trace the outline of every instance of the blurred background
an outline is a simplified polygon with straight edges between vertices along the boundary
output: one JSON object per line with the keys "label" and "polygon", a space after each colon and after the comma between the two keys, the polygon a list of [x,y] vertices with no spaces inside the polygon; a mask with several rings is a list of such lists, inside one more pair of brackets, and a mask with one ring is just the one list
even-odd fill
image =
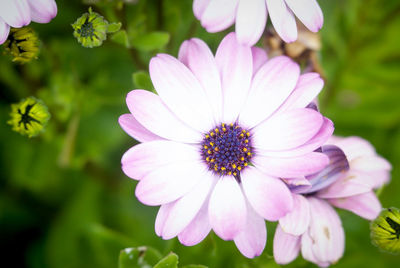
{"label": "blurred background", "polygon": [[[202,264],[211,267],[279,267],[272,259],[272,245],[275,223],[268,223],[268,240],[266,249],[260,257],[251,260],[241,256],[233,242],[225,242],[212,234],[196,247],[181,246],[177,239],[165,241],[155,235],[154,224],[157,208],[144,206],[133,196],[136,182],[123,175],[120,166],[120,159],[123,153],[137,143],[119,128],[117,121],[119,115],[128,112],[125,102],[126,93],[135,88],[152,89],[147,70],[149,59],[160,51],[176,56],[181,42],[191,37],[198,37],[207,42],[214,52],[225,34],[234,28],[218,34],[208,34],[193,16],[191,0],[82,1],[76,0],[64,1],[58,0],[58,16],[48,24],[30,24],[41,40],[39,58],[23,65],[13,63],[6,53],[0,55],[0,252],[2,267],[23,267],[38,268],[117,267],[120,250],[129,247],[150,246],[164,256],[171,251],[178,253],[181,265]],[[370,141],[380,154],[393,164],[392,182],[378,194],[384,207],[400,206],[400,2],[396,0],[340,0],[331,1],[319,0],[325,19],[320,35],[321,49],[313,52],[313,67],[321,72],[326,82],[320,101],[321,111],[335,123],[335,135],[360,136]],[[400,257],[381,252],[370,243],[369,222],[348,212],[340,211],[346,235],[346,248],[344,256],[334,267],[398,267]],[[11,104],[29,96],[34,96],[44,101],[52,116],[44,132],[32,139],[12,131],[8,123]],[[90,49],[82,47],[73,36],[72,23],[88,9],[89,5],[110,22],[122,22],[122,32],[110,34],[102,46]],[[286,267],[316,267],[300,258]],[[270,40],[265,36],[257,45],[270,48]]]}

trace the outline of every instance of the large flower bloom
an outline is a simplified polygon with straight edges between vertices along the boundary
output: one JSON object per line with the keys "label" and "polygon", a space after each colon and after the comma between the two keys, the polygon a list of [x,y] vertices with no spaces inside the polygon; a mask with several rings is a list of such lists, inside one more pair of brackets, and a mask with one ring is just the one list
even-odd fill
{"label": "large flower bloom", "polygon": [[3,44],[7,38],[11,27],[18,28],[28,25],[32,21],[40,23],[48,23],[51,19],[55,17],[57,13],[57,6],[55,0],[0,0],[0,44]]}
{"label": "large flower bloom", "polygon": [[293,194],[294,204],[294,210],[279,220],[274,239],[274,256],[276,261],[281,264],[287,264],[296,258],[301,250],[303,257],[308,260],[324,267],[336,262],[342,257],[344,249],[344,234],[340,219],[332,206],[348,210],[368,220],[376,218],[381,210],[381,205],[373,190],[389,180],[391,166],[386,160],[376,154],[374,148],[366,141],[357,137],[342,138],[332,137],[328,143],[333,145],[324,145],[320,150],[330,158],[330,164],[320,172],[305,179],[290,179],[286,180]]}
{"label": "large flower bloom", "polygon": [[219,32],[229,27],[235,22],[237,36],[240,43],[250,45],[254,45],[260,38],[265,28],[268,12],[273,25],[276,31],[285,42],[294,42],[297,38],[297,28],[295,16],[311,31],[316,32],[322,27],[323,21],[323,14],[316,0],[219,0],[194,0],[193,5],[193,10],[196,18],[200,20],[203,27],[209,32]]}
{"label": "large flower bloom", "polygon": [[131,136],[142,143],[131,148],[122,156],[122,168],[126,175],[139,181],[136,190],[136,196],[142,203],[153,206],[161,205],[155,224],[156,233],[164,239],[170,239],[177,236],[184,245],[196,245],[212,230],[224,240],[234,240],[240,251],[247,257],[253,257],[262,253],[266,240],[266,230],[264,219],[275,221],[294,208],[290,190],[278,177],[296,177],[314,173],[327,165],[328,159],[323,153],[313,152],[331,136],[333,129],[332,123],[318,112],[304,107],[316,97],[322,88],[323,82],[317,73],[300,75],[299,66],[287,57],[277,57],[267,61],[265,53],[261,49],[240,45],[237,41],[235,34],[231,33],[224,38],[214,56],[205,43],[195,38],[183,43],[179,52],[179,59],[160,53],[150,61],[150,75],[158,95],[144,90],[132,90],[127,97],[127,104],[131,114],[124,114],[119,119],[120,126]]}

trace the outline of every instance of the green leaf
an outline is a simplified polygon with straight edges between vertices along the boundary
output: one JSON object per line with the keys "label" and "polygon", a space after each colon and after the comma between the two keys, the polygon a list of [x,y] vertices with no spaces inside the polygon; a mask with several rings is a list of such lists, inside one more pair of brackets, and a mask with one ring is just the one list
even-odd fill
{"label": "green leaf", "polygon": [[154,267],[155,268],[176,268],[178,267],[178,263],[179,259],[177,255],[175,253],[171,252],[171,253],[158,262]]}
{"label": "green leaf", "polygon": [[152,82],[148,73],[149,72],[143,71],[140,71],[133,73],[132,77],[135,88],[142,89],[151,90],[149,91],[155,92]]}
{"label": "green leaf", "polygon": [[170,39],[170,37],[169,33],[165,32],[152,32],[150,33],[141,35],[131,41],[133,47],[139,50],[145,51],[149,51],[157,49],[161,49],[167,45]]}
{"label": "green leaf", "polygon": [[113,33],[119,31],[122,25],[121,22],[117,22],[119,23],[111,23],[108,25],[107,32],[109,33]]}
{"label": "green leaf", "polygon": [[125,30],[121,30],[112,35],[111,40],[117,43],[126,47],[126,48],[130,48],[130,43],[128,37],[128,36]]}
{"label": "green leaf", "polygon": [[132,248],[128,248],[121,250],[119,258],[119,268],[151,268],[161,258],[161,254],[156,250],[149,247],[144,246],[140,247]]}

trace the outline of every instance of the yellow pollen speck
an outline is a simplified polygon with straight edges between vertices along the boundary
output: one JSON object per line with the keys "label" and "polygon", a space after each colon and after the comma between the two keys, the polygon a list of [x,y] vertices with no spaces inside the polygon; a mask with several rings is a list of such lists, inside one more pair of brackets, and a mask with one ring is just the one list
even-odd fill
{"label": "yellow pollen speck", "polygon": [[219,169],[216,167],[214,167],[214,170],[217,171]]}
{"label": "yellow pollen speck", "polygon": [[232,128],[233,124],[233,123],[231,123],[230,125]]}
{"label": "yellow pollen speck", "polygon": [[208,139],[210,137],[207,133],[207,135],[205,135],[205,138]]}
{"label": "yellow pollen speck", "polygon": [[238,174],[235,172],[232,174],[235,176]]}
{"label": "yellow pollen speck", "polygon": [[245,143],[248,143],[249,142],[247,138],[245,141]]}
{"label": "yellow pollen speck", "polygon": [[206,161],[209,162],[210,160],[210,158],[208,157],[206,157]]}
{"label": "yellow pollen speck", "polygon": [[240,171],[242,168],[241,166],[238,166],[237,169],[238,170]]}
{"label": "yellow pollen speck", "polygon": [[209,148],[205,145],[204,144],[204,149],[208,149]]}
{"label": "yellow pollen speck", "polygon": [[222,127],[225,127],[225,123],[222,123]]}
{"label": "yellow pollen speck", "polygon": [[219,150],[218,147],[215,147],[214,150],[217,151]]}
{"label": "yellow pollen speck", "polygon": [[218,127],[217,129],[216,127],[215,132],[218,133],[219,131]]}
{"label": "yellow pollen speck", "polygon": [[249,156],[251,156],[251,153],[249,152],[246,154]]}
{"label": "yellow pollen speck", "polygon": [[230,171],[229,170],[228,175],[231,175],[233,173]]}
{"label": "yellow pollen speck", "polygon": [[242,133],[241,132],[240,137],[244,137],[244,134]]}
{"label": "yellow pollen speck", "polygon": [[248,163],[244,163],[244,166],[248,166]]}
{"label": "yellow pollen speck", "polygon": [[206,152],[209,154],[213,153],[209,150]]}
{"label": "yellow pollen speck", "polygon": [[222,171],[226,169],[225,167],[221,167],[221,169]]}
{"label": "yellow pollen speck", "polygon": [[245,133],[247,131],[243,129],[242,132]]}
{"label": "yellow pollen speck", "polygon": [[214,132],[211,132],[210,135],[212,137],[215,135]]}
{"label": "yellow pollen speck", "polygon": [[243,148],[243,152],[247,152],[247,148]]}
{"label": "yellow pollen speck", "polygon": [[210,162],[212,163],[216,161],[215,160],[213,157]]}
{"label": "yellow pollen speck", "polygon": [[232,164],[232,168],[235,169],[236,168],[236,164]]}
{"label": "yellow pollen speck", "polygon": [[248,131],[246,134],[249,138],[250,134]]}
{"label": "yellow pollen speck", "polygon": [[226,128],[224,127],[221,129],[225,132],[226,132]]}
{"label": "yellow pollen speck", "polygon": [[212,148],[214,145],[214,143],[212,142],[208,143],[211,145]]}
{"label": "yellow pollen speck", "polygon": [[241,157],[241,161],[244,161],[244,157]]}

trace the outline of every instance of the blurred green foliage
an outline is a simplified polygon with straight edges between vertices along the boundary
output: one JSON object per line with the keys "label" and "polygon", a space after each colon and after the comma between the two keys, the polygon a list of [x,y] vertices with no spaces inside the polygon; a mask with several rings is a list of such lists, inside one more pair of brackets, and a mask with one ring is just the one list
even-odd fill
{"label": "blurred green foliage", "polygon": [[[156,53],[165,52],[176,56],[182,40],[197,36],[207,42],[213,51],[226,33],[208,34],[193,17],[191,0],[117,1],[106,0],[89,1],[94,10],[102,15],[111,23],[122,23],[121,30],[113,34],[99,48],[85,49],[73,38],[71,24],[87,10],[88,6],[77,0],[66,1],[58,0],[58,16],[50,24],[31,24],[41,39],[41,49],[38,60],[24,65],[15,64],[5,55],[0,56],[0,170],[0,227],[2,266],[40,268],[118,267],[119,253],[125,248],[147,246],[160,252],[157,261],[173,250],[179,257],[179,265],[202,264],[211,267],[280,267],[273,262],[272,247],[274,223],[268,223],[268,242],[264,253],[256,259],[247,259],[240,254],[232,242],[226,242],[211,234],[201,243],[193,247],[184,247],[175,239],[166,242],[156,236],[153,228],[157,208],[144,206],[133,196],[136,182],[124,176],[120,168],[120,159],[123,153],[136,143],[117,125],[118,116],[128,111],[125,104],[125,95],[134,88],[152,89],[148,74],[148,62]],[[323,43],[320,57],[325,74],[326,84],[321,99],[321,110],[335,122],[336,135],[356,135],[368,139],[376,148],[378,152],[394,165],[391,185],[382,190],[380,198],[384,207],[400,206],[400,34],[400,1],[350,0],[320,1],[324,13],[325,21],[321,34]],[[397,267],[400,257],[381,252],[370,243],[368,222],[348,212],[340,212],[346,234],[346,249],[344,257],[334,267]],[[31,95],[43,99],[52,115],[45,133],[32,140],[12,131],[6,122],[9,118],[10,104]],[[287,267],[315,267],[300,257]]]}

